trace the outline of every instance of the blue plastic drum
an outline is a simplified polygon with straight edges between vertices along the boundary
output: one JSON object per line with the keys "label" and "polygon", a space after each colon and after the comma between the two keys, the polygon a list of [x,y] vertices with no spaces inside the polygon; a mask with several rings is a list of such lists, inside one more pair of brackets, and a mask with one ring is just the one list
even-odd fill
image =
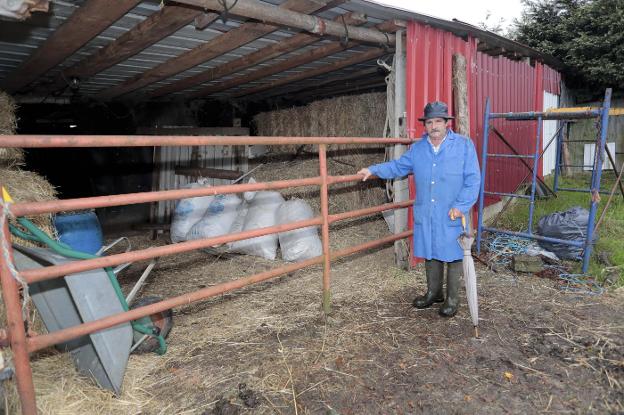
{"label": "blue plastic drum", "polygon": [[91,211],[86,212],[65,214],[60,214],[55,216],[54,224],[61,242],[66,244],[74,250],[87,253],[94,254],[103,246],[103,236],[101,226],[95,213]]}

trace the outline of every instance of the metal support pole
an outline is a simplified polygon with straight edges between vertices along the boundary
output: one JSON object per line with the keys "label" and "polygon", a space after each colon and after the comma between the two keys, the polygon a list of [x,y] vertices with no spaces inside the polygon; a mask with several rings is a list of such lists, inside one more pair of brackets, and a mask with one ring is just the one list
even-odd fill
{"label": "metal support pole", "polygon": [[477,237],[476,241],[477,253],[481,253],[481,245],[483,222],[483,217],[484,199],[485,195],[484,192],[486,173],[487,156],[489,132],[490,114],[490,100],[488,96],[486,100],[484,115],[483,130],[482,152],[481,163],[481,179],[479,195],[478,220]]}
{"label": "metal support pole", "polygon": [[30,363],[25,329],[21,308],[19,289],[16,281],[13,277],[6,261],[13,261],[10,237],[7,218],[1,225],[3,229],[2,249],[8,251],[0,256],[0,279],[2,287],[2,295],[6,311],[7,326],[10,345],[13,355],[17,387],[19,394],[23,415],[34,415],[37,413],[35,393]]}
{"label": "metal support pole", "polygon": [[[394,105],[393,136],[397,138],[406,137],[406,120],[405,116],[406,112],[406,70],[405,47],[403,40],[404,30],[400,30],[396,32],[396,40],[394,70],[395,72],[394,97]],[[410,264],[409,253],[409,244],[405,244],[405,240],[397,240],[394,244],[394,249],[395,263],[399,268],[408,269]],[[408,178],[402,179],[395,179],[392,184],[393,188],[393,202],[402,202],[409,199],[409,191]],[[408,230],[408,208],[403,209],[398,209],[394,211],[394,233],[397,234]],[[408,146],[404,144],[395,144],[393,148],[393,159],[398,159],[407,151]]]}
{"label": "metal support pole", "polygon": [[607,134],[609,119],[609,113],[611,102],[612,89],[608,88],[605,93],[604,103],[601,110],[600,121],[600,143],[595,152],[596,161],[594,171],[592,177],[592,183],[591,187],[592,193],[587,231],[587,238],[585,242],[585,247],[583,257],[582,273],[586,273],[588,269],[593,243],[593,231],[597,206],[599,202],[592,194],[600,192],[600,183],[601,179],[603,154],[606,143]]}
{"label": "metal support pole", "polygon": [[558,191],[559,181],[559,177],[561,173],[562,156],[563,146],[563,129],[564,131],[563,125],[567,122],[559,122],[559,131],[557,135],[556,155],[553,190],[555,193]]}
{"label": "metal support pole", "polygon": [[533,217],[535,204],[535,197],[537,176],[539,156],[540,154],[541,140],[541,136],[542,118],[540,115],[537,120],[536,148],[535,151],[532,176],[531,194],[529,210],[528,225],[527,233],[531,236],[532,232]]}
{"label": "metal support pole", "polygon": [[329,314],[331,311],[330,273],[330,260],[329,227],[328,187],[329,189],[327,170],[327,144],[319,144],[319,165],[321,181],[320,190],[321,213],[323,221],[322,224],[322,233],[323,263],[323,295],[322,306],[325,314]]}

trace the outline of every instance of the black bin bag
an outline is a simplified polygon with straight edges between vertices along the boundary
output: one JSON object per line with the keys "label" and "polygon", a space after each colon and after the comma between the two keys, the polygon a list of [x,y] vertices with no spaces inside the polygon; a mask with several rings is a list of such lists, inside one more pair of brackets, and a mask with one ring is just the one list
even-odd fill
{"label": "black bin bag", "polygon": [[[541,217],[538,222],[537,233],[541,236],[574,241],[584,242],[587,236],[587,228],[589,216],[589,211],[579,206],[575,206],[563,212],[557,212]],[[561,259],[577,259],[583,255],[583,248],[559,243],[555,243],[542,241],[538,241],[539,245],[543,248],[554,253]]]}

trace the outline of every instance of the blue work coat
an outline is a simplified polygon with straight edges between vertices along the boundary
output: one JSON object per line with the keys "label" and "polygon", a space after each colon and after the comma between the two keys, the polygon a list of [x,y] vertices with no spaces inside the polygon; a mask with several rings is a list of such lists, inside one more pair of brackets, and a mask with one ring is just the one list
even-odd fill
{"label": "blue work coat", "polygon": [[416,195],[413,207],[414,227],[414,256],[448,262],[462,259],[464,253],[456,240],[463,230],[460,218],[452,221],[448,215],[450,208],[456,208],[466,216],[477,199],[480,186],[480,172],[475,147],[470,139],[448,130],[447,136],[436,154],[426,137],[412,144],[408,151],[396,160],[374,165],[369,167],[371,173],[383,179],[402,177],[412,173],[415,181]]}

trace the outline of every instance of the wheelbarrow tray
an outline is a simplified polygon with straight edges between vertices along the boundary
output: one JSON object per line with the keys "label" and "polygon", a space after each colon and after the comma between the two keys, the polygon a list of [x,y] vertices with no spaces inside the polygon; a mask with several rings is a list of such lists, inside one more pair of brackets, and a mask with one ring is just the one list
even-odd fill
{"label": "wheelbarrow tray", "polygon": [[[97,269],[35,283],[29,285],[31,297],[48,331],[53,332],[122,312],[124,311],[106,272],[104,269]],[[120,393],[133,339],[133,332],[130,322],[116,326],[57,345],[58,349],[69,352],[79,372],[94,379],[101,387],[113,391],[116,395]],[[20,270],[39,268],[45,266],[61,264],[74,261],[43,248],[33,248],[14,245],[14,255],[16,267]]]}

